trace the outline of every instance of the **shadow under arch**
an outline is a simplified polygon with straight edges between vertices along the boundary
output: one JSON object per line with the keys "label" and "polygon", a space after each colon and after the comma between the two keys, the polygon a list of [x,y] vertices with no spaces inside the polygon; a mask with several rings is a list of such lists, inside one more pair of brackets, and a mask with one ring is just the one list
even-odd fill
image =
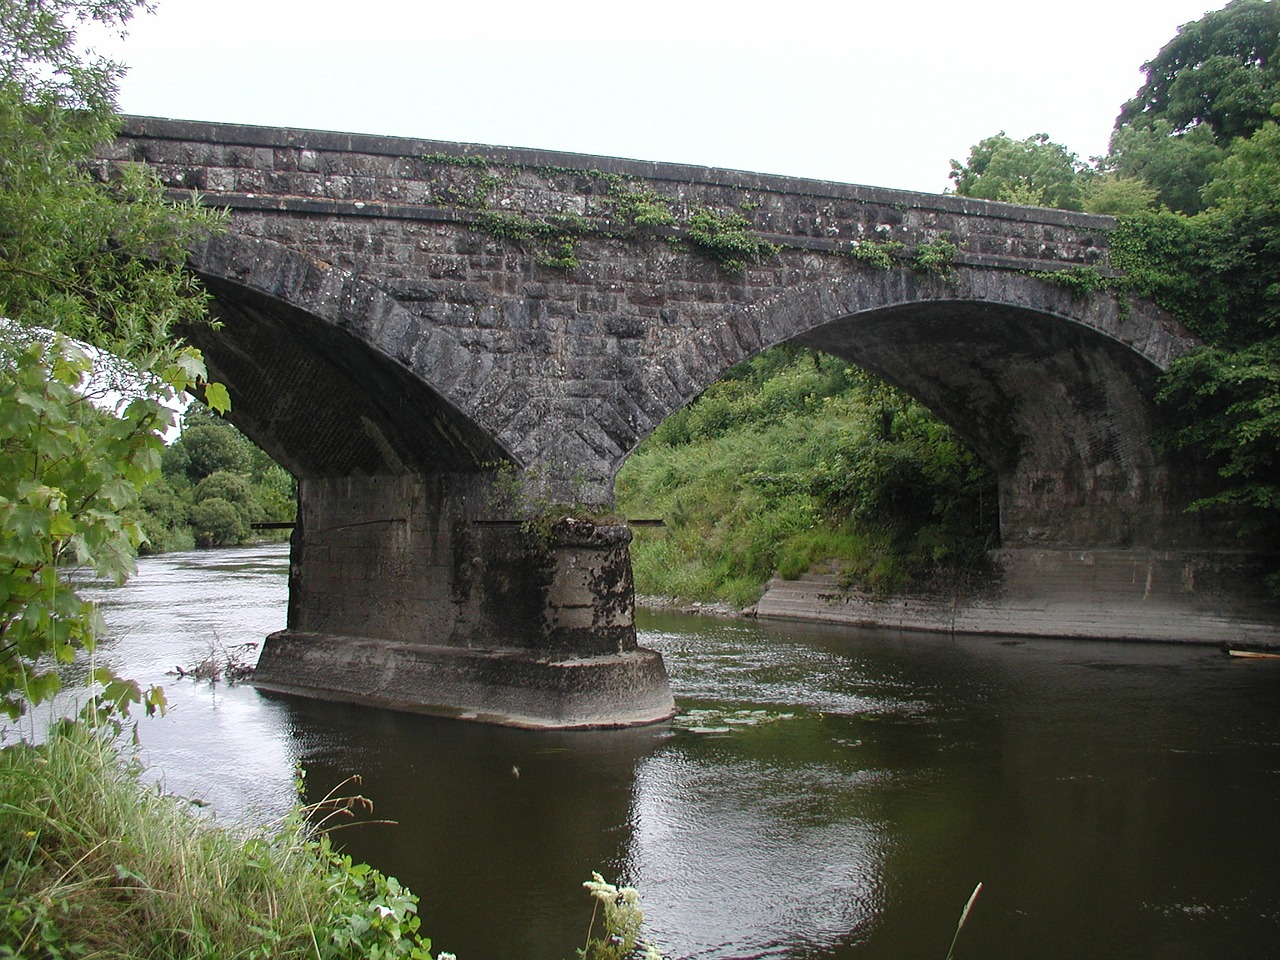
{"label": "shadow under arch", "polygon": [[1179,478],[1151,443],[1162,418],[1154,403],[1158,374],[1198,342],[1181,324],[1149,302],[1130,302],[1104,290],[1081,295],[1067,288],[1016,272],[959,266],[949,278],[921,275],[905,267],[801,285],[736,312],[727,321],[718,364],[702,353],[685,361],[690,368],[708,370],[697,384],[699,393],[735,364],[771,346],[791,342],[827,352],[865,368],[914,396],[957,431],[998,474],[1002,536],[1005,545],[1040,543],[1129,546],[1172,544],[1189,536]]}
{"label": "shadow under arch", "polygon": [[218,324],[184,329],[185,336],[204,353],[211,379],[228,385],[234,400],[228,419],[298,478],[471,472],[513,458],[503,445],[459,408],[448,392],[472,374],[449,333],[431,329],[375,285],[267,240],[224,234],[209,239],[193,249],[187,262],[213,296],[212,313]]}

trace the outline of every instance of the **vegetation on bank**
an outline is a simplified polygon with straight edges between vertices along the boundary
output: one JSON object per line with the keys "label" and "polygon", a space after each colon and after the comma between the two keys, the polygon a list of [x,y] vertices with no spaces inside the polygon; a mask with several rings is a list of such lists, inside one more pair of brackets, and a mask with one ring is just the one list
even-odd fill
{"label": "vegetation on bank", "polygon": [[110,742],[84,725],[70,724],[57,728],[43,745],[14,745],[0,752],[0,956],[36,958],[109,957],[115,960],[209,957],[221,960],[410,958],[430,960],[430,941],[418,936],[417,900],[395,880],[342,855],[311,821],[347,801],[295,809],[282,822],[263,829],[239,831],[220,827],[199,814],[189,803],[147,787],[139,779],[139,768],[119,760]]}
{"label": "vegetation on bank", "polygon": [[923,585],[954,587],[985,565],[985,550],[995,543],[998,515],[994,477],[953,432],[910,397],[841,360],[799,347],[778,347],[734,368],[697,401],[666,420],[627,461],[617,480],[618,510],[630,517],[663,517],[666,529],[637,529],[631,555],[639,592],[690,599],[717,599],[741,606],[752,603],[773,571],[790,578],[817,567],[882,592]]}
{"label": "vegetation on bank", "polygon": [[[144,784],[138,763],[121,760],[106,730],[81,723],[62,723],[40,745],[16,744],[0,750],[0,956],[41,960],[100,957],[115,960],[394,960],[432,960],[431,941],[419,933],[418,899],[398,881],[339,852],[324,829],[332,821],[372,808],[364,797],[331,795],[309,806],[296,805],[281,821],[258,827],[226,827],[212,820],[189,802]],[[636,890],[607,883],[597,874],[583,885],[594,904],[580,956],[586,960],[662,960],[659,950],[642,938],[644,917]],[[453,960],[453,954],[440,952],[436,960]]]}
{"label": "vegetation on bank", "polygon": [[161,462],[161,477],[144,489],[132,514],[140,524],[143,537],[139,551],[149,553],[205,547],[232,546],[266,538],[287,536],[287,532],[254,530],[252,523],[293,521],[296,513],[296,480],[233,426],[201,404],[193,403],[185,413],[181,435],[165,448]]}

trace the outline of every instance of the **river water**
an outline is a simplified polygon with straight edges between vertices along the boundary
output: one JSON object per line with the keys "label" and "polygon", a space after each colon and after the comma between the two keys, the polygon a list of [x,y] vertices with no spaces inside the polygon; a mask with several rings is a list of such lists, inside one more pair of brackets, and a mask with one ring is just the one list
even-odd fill
{"label": "river water", "polygon": [[642,614],[642,643],[664,653],[682,716],[670,724],[628,731],[561,733],[519,731],[264,694],[248,686],[177,678],[165,672],[262,637],[285,624],[287,545],[144,558],[137,577],[122,588],[94,587],[112,633],[97,654],[131,676],[167,686],[169,715],[139,722],[138,735],[151,776],[227,821],[267,821],[289,808],[295,765],[304,769],[310,801],[354,774],[382,822],[348,826],[336,835],[352,855],[400,878],[421,897],[424,932],[463,960],[565,960],[582,943],[591,907],[580,885],[594,869],[640,888],[650,933],[670,958],[944,958],[961,909],[977,882],[985,884],[957,946],[956,958],[1255,958],[1277,955],[1280,927],[1280,661],[1240,661],[1200,647],[931,636]]}

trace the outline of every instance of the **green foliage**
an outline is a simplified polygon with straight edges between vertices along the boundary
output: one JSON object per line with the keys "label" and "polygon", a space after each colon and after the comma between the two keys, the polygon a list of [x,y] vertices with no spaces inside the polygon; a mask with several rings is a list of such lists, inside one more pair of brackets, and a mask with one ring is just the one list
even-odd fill
{"label": "green foliage", "polygon": [[201,404],[193,403],[187,408],[182,435],[165,449],[162,459],[163,480],[144,492],[137,517],[145,530],[147,552],[236,545],[258,538],[284,535],[277,532],[255,533],[249,525],[260,520],[291,521],[296,513],[296,481],[228,422]]}
{"label": "green foliage", "polygon": [[219,498],[235,505],[244,513],[247,520],[253,511],[252,496],[248,482],[242,475],[220,469],[202,479],[194,488],[194,501],[198,503],[214,498]]}
{"label": "green foliage", "polygon": [[538,263],[543,266],[562,269],[575,269],[578,265],[576,249],[581,237],[586,231],[587,225],[581,218],[571,214],[552,215],[545,219],[534,219],[523,215],[492,211],[483,211],[477,223],[479,229],[493,237],[511,241],[532,250]]}
{"label": "green foliage", "polygon": [[1140,125],[1160,118],[1168,121],[1178,132],[1201,125],[1211,131],[1218,144],[1225,146],[1238,137],[1247,136],[1272,117],[1272,106],[1280,101],[1280,7],[1270,0],[1234,0],[1221,9],[1207,13],[1202,19],[1181,26],[1176,34],[1143,69],[1147,79],[1134,98],[1123,105],[1116,126]]}
{"label": "green foliage", "polygon": [[486,169],[491,165],[491,161],[486,157],[471,155],[459,156],[437,152],[423,155],[419,158],[428,164]]}
{"label": "green foliage", "polygon": [[1236,218],[1249,218],[1265,235],[1266,242],[1275,242],[1274,211],[1280,210],[1280,124],[1270,121],[1263,124],[1248,137],[1235,141],[1225,158],[1216,178],[1207,184],[1202,194],[1208,205],[1220,209],[1224,215]]}
{"label": "green foliage", "polygon": [[121,418],[101,418],[89,413],[96,429],[84,427],[88,404],[76,389],[92,368],[87,354],[62,341],[22,343],[14,331],[7,331],[3,346],[4,366],[0,368],[0,539],[0,709],[14,717],[27,701],[38,703],[57,691],[60,681],[51,661],[69,663],[78,647],[92,647],[98,622],[94,609],[63,581],[58,568],[75,563],[89,565],[97,574],[121,581],[133,571],[133,550],[140,536],[137,526],[124,519],[121,512],[135,503],[142,488],[159,470],[160,429],[168,414],[152,397],[132,401]]}
{"label": "green foliage", "polygon": [[162,476],[143,488],[137,507],[125,513],[126,517],[138,524],[142,532],[142,538],[138,546],[138,554],[150,554],[192,549],[195,545],[194,537],[188,524],[188,497],[177,492],[166,477]]}
{"label": "green foliage", "polygon": [[1280,264],[1280,244],[1276,244],[1280,215],[1276,210],[1252,209],[1235,216],[1217,207],[1193,218],[1167,212],[1120,219],[1110,236],[1111,264],[1125,272],[1124,285],[1139,295],[1153,299],[1183,321],[1195,333],[1213,345],[1241,346],[1273,332],[1280,313],[1280,287],[1275,280]]}
{"label": "green foliage", "polygon": [[624,183],[619,177],[616,183],[611,181],[609,195],[613,204],[615,215],[631,228],[642,227],[669,226],[675,225],[676,219],[671,210],[670,202],[649,188],[636,189]]}
{"label": "green foliage", "polygon": [[189,804],[146,787],[138,778],[138,768],[120,763],[106,742],[77,725],[63,725],[40,748],[17,744],[0,753],[0,955],[37,958],[88,956],[158,960],[199,957],[258,960],[354,960],[399,958],[430,960],[430,942],[418,935],[417,899],[396,881],[335,851],[328,837],[311,826],[309,818],[364,801],[328,799],[310,808],[297,807],[276,829],[235,834],[197,815]]}
{"label": "green foliage", "polygon": [[947,238],[939,236],[918,244],[913,252],[912,269],[919,273],[937,276],[945,280],[950,280],[954,275],[954,266],[958,249],[956,245]]}
{"label": "green foliage", "polygon": [[1078,296],[1085,296],[1108,285],[1107,281],[1095,267],[1069,267],[1065,269],[1052,271],[1035,271],[1028,275],[1070,290]]}
{"label": "green foliage", "polygon": [[[119,29],[142,4],[132,0],[0,0],[0,317],[7,318],[0,339],[0,514],[0,708],[11,715],[51,695],[60,684],[53,664],[70,660],[77,648],[94,645],[95,612],[59,574],[75,564],[120,581],[130,573],[142,533],[135,514],[141,490],[159,474],[163,434],[173,421],[166,404],[201,381],[206,371],[199,353],[182,345],[173,332],[178,325],[205,322],[205,295],[184,265],[187,244],[217,226],[218,218],[192,203],[179,209],[168,203],[156,179],[141,167],[125,167],[111,183],[94,182],[87,162],[98,144],[114,136],[113,96],[118,64],[79,56],[73,26],[89,19]],[[109,386],[123,396],[112,417],[93,412],[84,395],[93,389],[91,354],[66,338],[88,345],[112,372]],[[101,678],[123,707],[127,682]],[[226,392],[209,391],[220,403]]]}
{"label": "green foliage", "polygon": [[1143,179],[1107,172],[1089,178],[1082,187],[1082,200],[1084,212],[1112,216],[1135,215],[1154,208],[1160,195],[1157,189]]}
{"label": "green foliage", "polygon": [[898,257],[902,255],[906,248],[905,243],[891,240],[856,240],[851,242],[849,247],[841,250],[844,255],[857,262],[878,270],[888,270],[894,266]]}
{"label": "green foliage", "polygon": [[250,538],[250,529],[242,511],[237,505],[219,497],[211,497],[194,504],[187,513],[196,547],[219,547],[246,543]]}
{"label": "green foliage", "polygon": [[1013,140],[1002,132],[981,141],[973,147],[966,163],[952,159],[950,175],[958,195],[1029,205],[1049,206],[1072,210],[1082,210],[1081,176],[1087,168],[1076,155],[1063,146],[1051,141],[1046,133],[1036,134],[1020,141]]}
{"label": "green foliage", "polygon": [[[755,601],[761,586],[774,572],[793,577],[811,569],[839,569],[869,588],[889,590],[964,570],[978,562],[995,529],[996,511],[992,477],[946,429],[909,398],[838,359],[793,347],[778,347],[736,367],[694,403],[669,417],[632,455],[616,480],[619,509],[631,516],[663,516],[666,530],[637,530],[631,558],[640,592],[694,599],[721,599],[741,606]],[[898,501],[893,490],[896,483],[905,484]]]}
{"label": "green foliage", "polygon": [[[1215,177],[1226,151],[1217,144],[1210,129],[1199,126],[1180,131],[1169,120],[1158,118],[1149,122],[1121,126],[1112,135],[1108,156],[1101,161],[1102,168],[1118,177],[1142,182],[1155,192],[1158,203],[1171,210],[1189,214],[1197,213],[1205,207],[1200,192]],[[1113,212],[1108,210],[1093,209],[1089,212]],[[1132,213],[1136,210],[1120,210],[1114,212]]]}
{"label": "green foliage", "polygon": [[254,482],[252,488],[254,508],[253,513],[261,519],[276,521],[286,521],[294,519],[296,512],[296,479],[281,467],[268,459],[266,463],[256,462],[253,474]]}
{"label": "green foliage", "polygon": [[155,178],[142,166],[125,167],[117,183],[95,184],[83,163],[98,144],[114,135],[110,98],[119,67],[106,61],[77,62],[73,34],[66,21],[84,17],[111,23],[126,20],[137,4],[128,0],[102,3],[6,0],[0,6],[0,131],[0,315],[30,328],[52,329],[151,369],[178,359],[171,331],[178,324],[204,321],[204,298],[194,277],[182,268],[186,243],[195,233],[215,226],[218,217],[191,204],[177,211],[166,202]]}
{"label": "green foliage", "polygon": [[737,212],[718,213],[706,207],[698,207],[691,212],[686,228],[685,239],[694,249],[716,261],[728,273],[742,273],[749,263],[756,263],[779,252],[779,247],[751,233],[751,223]]}
{"label": "green foliage", "polygon": [[1127,177],[1141,179],[1157,190],[1160,202],[1170,210],[1196,215],[1215,201],[1205,193],[1240,138],[1249,138],[1273,117],[1280,95],[1280,9],[1270,0],[1234,0],[1226,6],[1180,28],[1177,36],[1143,67],[1147,80],[1134,98],[1122,107],[1103,168]]}
{"label": "green foliage", "polygon": [[[641,960],[662,960],[660,953],[653,944],[644,944],[641,938],[644,915],[639,905],[639,894],[633,887],[617,887],[605,882],[600,874],[593,872],[592,879],[582,884],[594,899],[594,907],[585,946],[577,952],[582,960],[630,960],[640,956],[639,951],[643,945],[644,951]],[[595,922],[599,916],[603,929],[600,936],[594,936]]]}
{"label": "green foliage", "polygon": [[1193,504],[1193,510],[1219,506],[1243,507],[1250,532],[1264,533],[1264,542],[1280,543],[1280,405],[1280,337],[1272,337],[1237,350],[1209,347],[1178,359],[1165,379],[1159,398],[1179,409],[1184,415],[1180,423],[1167,433],[1166,442],[1175,449],[1194,449],[1207,457],[1225,483],[1210,495]]}
{"label": "green foliage", "polygon": [[242,473],[249,469],[252,459],[251,445],[245,438],[223,421],[209,417],[184,426],[180,442],[185,457],[179,457],[184,463],[186,476],[194,482],[217,472],[229,472]]}

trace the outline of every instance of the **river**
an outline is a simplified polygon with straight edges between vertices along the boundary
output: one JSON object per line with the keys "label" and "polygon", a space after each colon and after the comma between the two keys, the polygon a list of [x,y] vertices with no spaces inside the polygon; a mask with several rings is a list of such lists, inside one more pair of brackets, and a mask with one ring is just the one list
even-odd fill
{"label": "river", "polygon": [[638,617],[643,643],[664,653],[682,716],[670,724],[625,731],[557,733],[519,731],[259,693],[251,687],[165,675],[284,626],[288,551],[286,545],[144,558],[137,577],[121,588],[93,587],[111,631],[97,655],[143,683],[164,683],[171,706],[165,718],[140,720],[137,733],[150,775],[227,821],[264,821],[280,815],[292,801],[295,766],[304,769],[308,800],[359,774],[363,783],[339,787],[372,798],[378,822],[345,827],[337,836],[352,855],[400,878],[421,897],[424,932],[463,960],[565,960],[582,943],[591,907],[580,885],[594,869],[640,888],[650,933],[669,958],[943,958],[974,884],[985,884],[957,946],[957,959],[1256,958],[1275,954],[1280,937],[1280,661],[1239,661],[1203,647],[946,637],[651,614]]}

